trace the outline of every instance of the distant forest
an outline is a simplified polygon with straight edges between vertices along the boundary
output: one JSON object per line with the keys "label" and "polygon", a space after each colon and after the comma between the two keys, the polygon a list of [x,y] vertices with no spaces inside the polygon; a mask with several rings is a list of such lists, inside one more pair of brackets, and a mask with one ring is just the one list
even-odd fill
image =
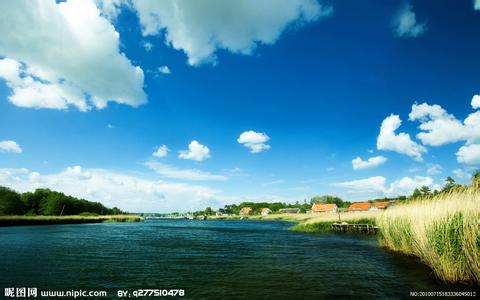
{"label": "distant forest", "polygon": [[110,209],[97,202],[93,202],[65,195],[65,194],[47,189],[38,189],[33,192],[19,193],[6,187],[0,186],[0,215],[45,215],[49,216],[70,215],[89,214],[108,215],[123,214],[121,210],[115,207]]}

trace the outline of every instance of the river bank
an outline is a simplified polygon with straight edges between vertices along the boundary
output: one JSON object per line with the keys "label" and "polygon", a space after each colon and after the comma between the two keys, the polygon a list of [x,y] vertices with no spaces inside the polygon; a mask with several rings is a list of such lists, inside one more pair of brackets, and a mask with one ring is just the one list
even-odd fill
{"label": "river bank", "polygon": [[367,211],[365,212],[348,212],[337,214],[339,213],[301,213],[295,214],[291,213],[283,214],[271,214],[264,216],[258,215],[240,216],[236,215],[220,216],[212,216],[208,219],[219,220],[237,220],[241,219],[256,220],[279,220],[297,223],[290,228],[290,229],[294,231],[315,233],[316,232],[328,232],[332,231],[332,224],[345,222],[351,224],[364,224],[375,225],[376,220],[384,211]]}
{"label": "river bank", "polygon": [[[405,255],[418,257],[425,264],[430,267],[439,279],[448,283],[480,284],[480,189],[478,183],[470,186],[461,186],[433,196],[397,204],[383,211],[330,214],[273,214],[265,216],[247,216],[242,218],[253,220],[282,220],[297,223],[289,229],[296,231],[313,233],[333,231],[332,224],[345,222],[351,224],[366,224],[378,226],[377,239],[382,247]],[[220,216],[213,219],[239,219],[239,216]]]}
{"label": "river bank", "polygon": [[35,225],[71,224],[94,223],[117,222],[139,222],[143,220],[143,218],[137,215],[114,215],[92,216],[71,215],[69,216],[0,216],[0,226],[12,226]]}

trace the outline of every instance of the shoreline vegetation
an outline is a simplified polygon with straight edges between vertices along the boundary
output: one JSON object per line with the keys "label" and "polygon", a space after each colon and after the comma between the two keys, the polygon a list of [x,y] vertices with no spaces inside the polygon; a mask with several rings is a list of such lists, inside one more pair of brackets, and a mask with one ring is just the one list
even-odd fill
{"label": "shoreline vegetation", "polygon": [[97,223],[108,222],[138,222],[143,220],[142,216],[126,213],[115,207],[111,209],[98,202],[94,202],[69,196],[62,193],[45,189],[38,189],[33,192],[20,193],[5,187],[0,186],[0,226],[40,225],[63,224]]}
{"label": "shoreline vegetation", "polygon": [[345,222],[349,224],[367,224],[378,226],[377,238],[381,247],[404,255],[417,257],[425,264],[430,267],[439,279],[447,283],[480,284],[480,181],[476,178],[471,185],[465,186],[457,185],[439,193],[415,198],[395,204],[385,210],[360,212],[326,213],[272,214],[264,216],[257,215],[245,216],[213,216],[209,219],[238,219],[243,218],[253,220],[282,220],[296,223],[290,229],[294,231],[313,233],[332,231],[332,224]]}
{"label": "shoreline vegetation", "polygon": [[14,226],[37,225],[72,224],[97,223],[129,222],[138,222],[143,221],[142,217],[138,215],[68,215],[64,216],[0,216],[0,226]]}

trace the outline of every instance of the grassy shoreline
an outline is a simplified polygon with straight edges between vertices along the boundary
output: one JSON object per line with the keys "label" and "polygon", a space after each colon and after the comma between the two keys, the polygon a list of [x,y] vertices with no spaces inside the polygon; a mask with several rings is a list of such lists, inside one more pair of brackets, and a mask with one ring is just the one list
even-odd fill
{"label": "grassy shoreline", "polygon": [[[331,214],[274,214],[266,216],[249,216],[245,219],[262,220],[283,220],[297,223],[289,229],[296,231],[305,232],[327,232],[332,230],[332,224],[336,222],[346,222],[350,224],[371,224],[379,227],[377,238],[382,248],[406,255],[416,257],[432,269],[437,278],[447,283],[480,284],[480,185],[477,183],[473,185],[454,188],[447,192],[417,200],[409,201],[391,207],[384,211]],[[225,217],[214,217],[211,219],[239,219],[238,215]]]}
{"label": "grassy shoreline", "polygon": [[[341,213],[340,215],[336,213],[323,213],[319,214],[311,213],[285,214],[272,214],[264,216],[256,215],[245,216],[243,219],[256,220],[278,220],[296,223],[290,229],[294,231],[315,233],[313,232],[328,232],[332,230],[332,224],[337,222],[346,222],[350,224],[365,224],[376,225],[376,219],[383,211],[375,211],[373,212],[369,212]],[[212,216],[208,219],[215,220],[238,220],[242,218],[239,216],[233,215],[231,216]]]}
{"label": "grassy shoreline", "polygon": [[92,216],[70,215],[65,216],[0,216],[0,226],[14,226],[37,225],[69,224],[97,223],[118,222],[139,222],[143,220],[143,218],[137,215],[110,215]]}
{"label": "grassy shoreline", "polygon": [[480,189],[478,185],[457,188],[445,193],[409,203],[397,205],[388,210],[376,219],[377,224],[381,229],[379,237],[380,246],[404,254],[418,257],[433,270],[437,277],[445,282],[452,283],[459,282],[480,284]]}

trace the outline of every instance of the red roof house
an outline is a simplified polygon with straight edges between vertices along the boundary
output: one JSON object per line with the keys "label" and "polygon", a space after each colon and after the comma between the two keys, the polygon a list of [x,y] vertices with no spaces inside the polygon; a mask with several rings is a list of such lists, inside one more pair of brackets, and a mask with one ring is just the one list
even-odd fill
{"label": "red roof house", "polygon": [[335,204],[330,204],[314,203],[312,206],[312,212],[336,212],[337,210],[337,205]]}

